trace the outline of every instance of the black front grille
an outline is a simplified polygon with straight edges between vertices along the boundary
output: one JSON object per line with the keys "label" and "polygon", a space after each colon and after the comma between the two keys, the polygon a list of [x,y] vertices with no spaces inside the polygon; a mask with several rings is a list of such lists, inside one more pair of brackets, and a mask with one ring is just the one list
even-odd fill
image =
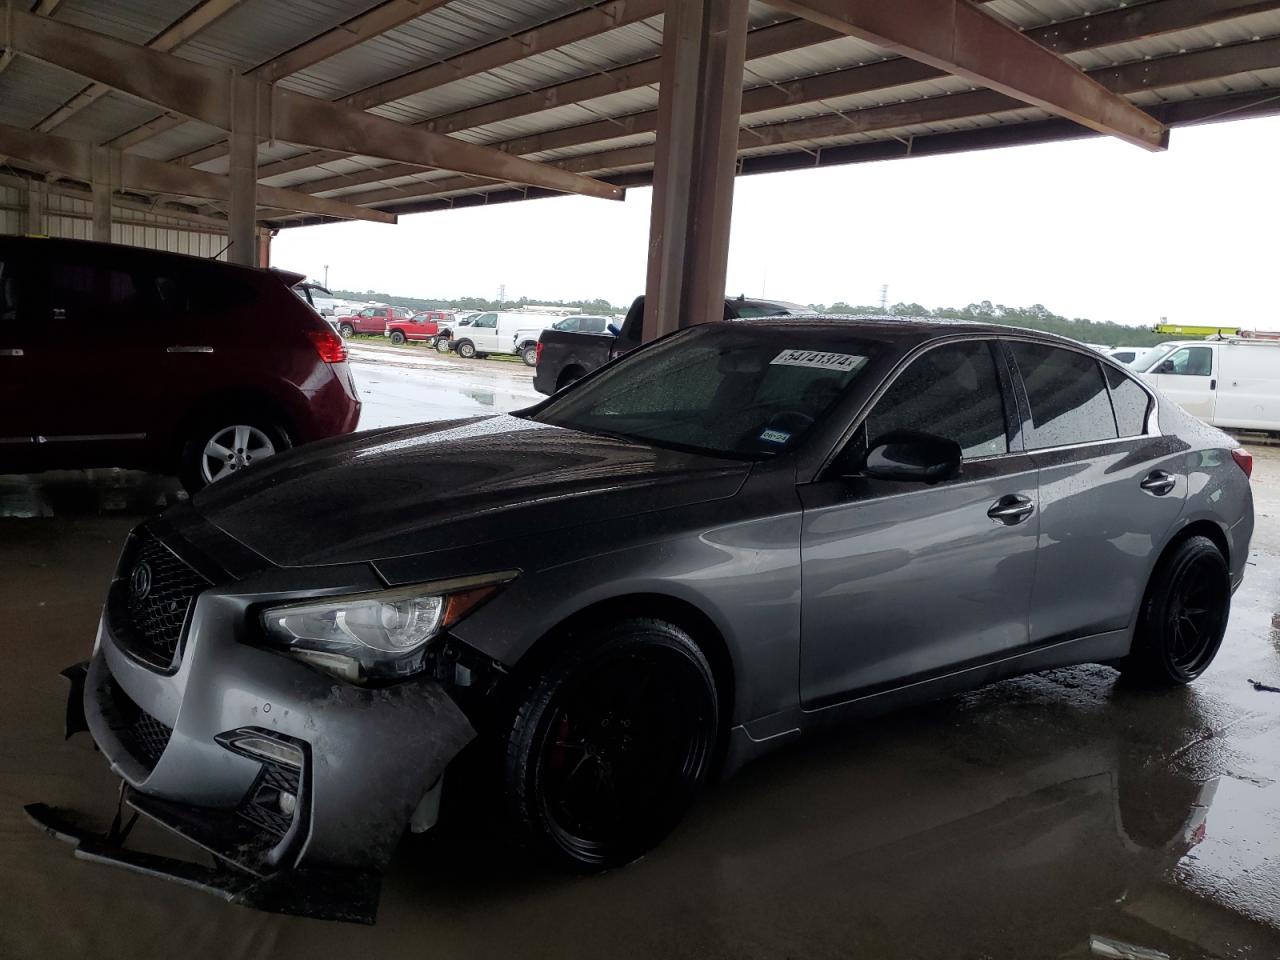
{"label": "black front grille", "polygon": [[125,550],[108,598],[108,618],[112,633],[122,649],[147,665],[162,670],[172,667],[194,599],[210,582],[145,529],[133,533]]}
{"label": "black front grille", "polygon": [[123,747],[148,771],[154,769],[166,747],[172,734],[172,729],[148,713],[134,702],[113,679],[108,676],[105,681],[107,696],[100,701],[108,724],[120,740]]}

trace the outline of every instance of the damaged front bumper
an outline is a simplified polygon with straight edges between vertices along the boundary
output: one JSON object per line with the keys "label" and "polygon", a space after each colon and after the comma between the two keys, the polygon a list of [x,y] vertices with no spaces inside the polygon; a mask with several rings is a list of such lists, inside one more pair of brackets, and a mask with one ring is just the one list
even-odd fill
{"label": "damaged front bumper", "polygon": [[[123,783],[113,828],[103,833],[85,827],[86,818],[42,804],[28,806],[28,815],[51,835],[76,845],[76,856],[167,878],[255,908],[338,920],[374,922],[382,872],[416,812],[438,803],[438,787],[446,766],[475,735],[469,721],[441,684],[426,676],[381,688],[358,687],[335,679],[289,657],[241,642],[248,611],[265,597],[290,591],[292,572],[275,570],[261,576],[205,588],[193,599],[172,664],[159,664],[137,656],[127,623],[117,631],[110,602],[101,622],[92,660],[63,672],[72,685],[67,707],[67,735],[86,729]],[[212,856],[212,867],[142,852],[125,845],[139,814],[155,822]]]}

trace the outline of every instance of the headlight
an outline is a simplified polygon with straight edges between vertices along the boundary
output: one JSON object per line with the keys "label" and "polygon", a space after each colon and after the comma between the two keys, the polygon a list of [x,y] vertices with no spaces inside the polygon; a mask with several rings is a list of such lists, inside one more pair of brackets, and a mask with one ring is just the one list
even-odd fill
{"label": "headlight", "polygon": [[431,640],[482,603],[517,575],[512,571],[488,575],[273,607],[263,611],[259,619],[268,642],[297,658],[349,681],[386,680],[408,676],[423,670]]}

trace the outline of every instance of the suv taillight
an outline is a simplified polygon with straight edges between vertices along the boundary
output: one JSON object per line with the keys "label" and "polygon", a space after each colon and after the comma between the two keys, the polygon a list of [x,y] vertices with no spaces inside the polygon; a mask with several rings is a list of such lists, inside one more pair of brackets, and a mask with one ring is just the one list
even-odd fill
{"label": "suv taillight", "polygon": [[326,363],[336,363],[345,361],[347,357],[347,352],[342,338],[332,330],[327,328],[322,330],[308,330],[307,334],[322,361]]}
{"label": "suv taillight", "polygon": [[543,343],[539,340],[536,345],[535,352],[535,367],[540,361],[543,349]]}
{"label": "suv taillight", "polygon": [[1253,459],[1251,454],[1245,448],[1236,448],[1231,451],[1232,457],[1239,467],[1245,474],[1247,478],[1251,478]]}

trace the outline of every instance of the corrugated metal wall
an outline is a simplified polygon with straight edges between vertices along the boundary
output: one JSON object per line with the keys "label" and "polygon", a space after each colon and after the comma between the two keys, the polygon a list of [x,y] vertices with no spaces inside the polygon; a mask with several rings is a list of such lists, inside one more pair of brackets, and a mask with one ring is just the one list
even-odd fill
{"label": "corrugated metal wall", "polygon": [[[226,234],[200,231],[175,219],[131,209],[113,207],[112,242],[211,258],[226,259],[225,251],[228,241]],[[27,223],[27,191],[15,186],[0,186],[0,233],[17,234],[32,232],[54,237],[92,239],[92,204],[87,200],[49,193],[45,194],[45,213],[43,225],[33,231]]]}

